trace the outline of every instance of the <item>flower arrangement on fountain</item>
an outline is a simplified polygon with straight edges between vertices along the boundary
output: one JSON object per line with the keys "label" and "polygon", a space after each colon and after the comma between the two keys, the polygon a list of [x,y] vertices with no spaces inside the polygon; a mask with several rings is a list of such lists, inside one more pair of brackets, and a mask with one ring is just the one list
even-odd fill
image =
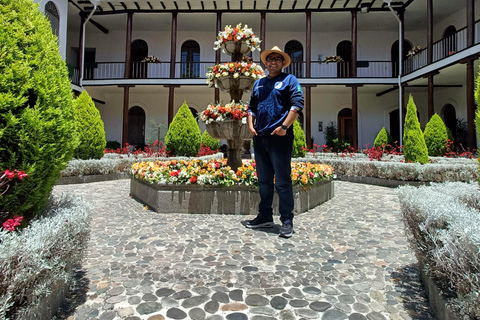
{"label": "flower arrangement on fountain", "polygon": [[241,76],[250,77],[255,80],[262,79],[265,75],[264,70],[258,65],[252,62],[241,61],[243,62],[229,62],[221,64],[218,64],[212,67],[207,67],[206,80],[209,87],[213,86],[217,87],[216,83],[219,78],[224,77],[232,77],[235,79]]}
{"label": "flower arrangement on fountain", "polygon": [[205,110],[199,114],[199,119],[208,124],[214,121],[218,121],[239,120],[246,124],[247,122],[247,117],[248,105],[240,101],[239,103],[233,102],[223,105],[224,104],[209,104]]}
{"label": "flower arrangement on fountain", "polygon": [[[258,186],[255,161],[244,161],[242,166],[235,171],[228,166],[226,159],[214,159],[208,160],[194,159],[190,160],[151,161],[134,163],[131,168],[131,174],[136,178],[147,182],[151,184],[192,184],[222,186],[242,185],[249,186]],[[293,185],[300,185],[306,190],[312,186],[315,182],[332,179],[333,169],[330,165],[299,162],[292,162],[292,169],[291,176]]]}
{"label": "flower arrangement on fountain", "polygon": [[230,26],[232,25],[227,25],[224,31],[219,32],[217,39],[214,43],[214,49],[217,50],[221,48],[223,43],[230,41],[238,41],[245,40],[247,44],[251,51],[260,50],[260,44],[261,40],[255,36],[253,30],[246,25],[243,28],[241,22],[235,27]]}

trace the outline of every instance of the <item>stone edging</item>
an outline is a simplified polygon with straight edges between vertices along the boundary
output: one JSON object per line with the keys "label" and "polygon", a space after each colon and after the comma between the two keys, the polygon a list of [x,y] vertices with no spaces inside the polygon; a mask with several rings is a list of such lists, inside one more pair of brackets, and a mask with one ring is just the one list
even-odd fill
{"label": "stone edging", "polygon": [[79,184],[84,183],[98,182],[114,180],[126,179],[130,179],[131,175],[128,173],[124,172],[122,173],[115,173],[99,175],[72,176],[66,177],[61,177],[56,180],[55,184],[58,185]]}
{"label": "stone edging", "polygon": [[420,277],[422,281],[426,290],[429,302],[430,307],[435,316],[439,320],[461,320],[461,318],[454,313],[448,306],[448,304],[441,291],[434,280],[426,274],[425,270],[426,266],[422,259],[418,259]]}
{"label": "stone edging", "polygon": [[399,186],[405,185],[416,186],[429,185],[431,182],[415,181],[410,181],[394,180],[378,178],[374,177],[354,176],[337,174],[337,180],[359,183],[374,185],[395,188]]}

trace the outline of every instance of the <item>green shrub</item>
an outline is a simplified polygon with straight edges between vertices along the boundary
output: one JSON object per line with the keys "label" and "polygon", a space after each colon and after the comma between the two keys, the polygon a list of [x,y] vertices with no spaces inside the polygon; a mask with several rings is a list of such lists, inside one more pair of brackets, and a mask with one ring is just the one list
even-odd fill
{"label": "green shrub", "polygon": [[410,95],[408,104],[407,105],[407,109],[405,121],[403,141],[404,145],[403,150],[406,162],[418,162],[425,165],[429,160],[428,155],[428,151],[425,142],[424,135],[420,127],[420,124],[417,117],[417,110],[412,96]]}
{"label": "green shrub", "polygon": [[296,119],[293,124],[293,128],[294,136],[293,146],[292,157],[304,157],[306,153],[306,140],[304,132],[299,123]]}
{"label": "green shrub", "polygon": [[[477,141],[480,141],[480,70],[479,72],[476,79],[476,83],[475,92],[474,94],[477,107],[475,121],[477,136]],[[458,119],[457,121],[457,126],[458,124]]]}
{"label": "green shrub", "polygon": [[79,159],[87,160],[88,159],[98,159],[102,158],[106,144],[104,125],[99,112],[91,98],[85,90],[80,95],[74,102],[74,113],[77,126],[77,135],[79,139],[79,144],[74,151],[73,157]]}
{"label": "green shrub", "polygon": [[212,137],[211,137],[207,131],[208,130],[205,130],[201,138],[201,144],[202,144],[207,147],[208,147],[213,151],[218,150],[220,145],[219,142],[219,140]]}
{"label": "green shrub", "polygon": [[438,114],[434,114],[427,124],[425,128],[424,136],[426,145],[428,150],[428,156],[441,156],[445,155],[446,151],[446,146],[448,138],[446,127],[443,121]]}
{"label": "green shrub", "polygon": [[166,151],[178,156],[196,156],[200,148],[201,142],[201,132],[197,122],[195,119],[186,102],[184,102],[178,111],[169,127],[165,140]]}
{"label": "green shrub", "polygon": [[46,17],[38,10],[38,6],[29,0],[0,0],[0,170],[11,169],[24,170],[29,176],[21,183],[12,186],[0,199],[0,212],[7,212],[11,215],[18,214],[24,216],[27,221],[45,207],[55,182],[60,176],[60,172],[72,157],[73,150],[76,145],[75,123],[73,113],[73,98],[66,64],[61,58],[58,51],[58,42]]}
{"label": "green shrub", "polygon": [[388,131],[387,131],[384,126],[379,132],[377,135],[377,136],[374,141],[374,147],[379,147],[386,148],[387,146],[388,145],[393,146],[393,139]]}

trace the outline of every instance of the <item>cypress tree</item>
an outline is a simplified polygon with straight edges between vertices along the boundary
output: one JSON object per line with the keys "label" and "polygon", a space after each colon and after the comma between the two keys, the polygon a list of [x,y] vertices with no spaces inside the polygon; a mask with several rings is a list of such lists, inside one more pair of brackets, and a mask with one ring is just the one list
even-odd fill
{"label": "cypress tree", "polygon": [[429,160],[428,155],[428,151],[425,142],[424,135],[420,127],[420,124],[417,117],[417,110],[412,95],[410,95],[406,114],[404,131],[403,142],[404,143],[403,150],[404,156],[406,162],[418,162],[425,165]]}
{"label": "cypress tree", "polygon": [[0,0],[0,158],[0,171],[17,169],[24,171],[29,175],[20,182],[14,183],[5,194],[0,197],[0,213],[17,214],[28,220],[44,209],[56,180],[60,177],[60,172],[72,157],[73,150],[76,145],[75,124],[73,113],[73,100],[67,68],[58,51],[58,42],[52,31],[49,21],[38,9],[38,5],[29,0]]}
{"label": "cypress tree", "polygon": [[438,114],[434,114],[427,124],[424,133],[425,141],[428,151],[428,156],[441,156],[445,155],[446,151],[446,147],[448,136],[446,127],[444,123]]}
{"label": "cypress tree", "polygon": [[205,130],[201,138],[201,142],[204,146],[208,147],[212,150],[214,151],[219,149],[219,140],[212,137],[211,137],[207,131],[208,130]]}
{"label": "cypress tree", "polygon": [[197,156],[201,143],[201,132],[196,120],[185,101],[179,109],[168,129],[165,141],[166,151],[177,156]]}
{"label": "cypress tree", "polygon": [[292,157],[304,157],[306,153],[306,140],[304,132],[299,123],[296,119],[293,124],[294,139],[293,144]]}
{"label": "cypress tree", "polygon": [[385,148],[388,145],[393,145],[393,139],[388,131],[387,131],[384,126],[379,132],[377,135],[377,136],[374,141],[374,147],[381,147]]}
{"label": "cypress tree", "polygon": [[104,125],[99,112],[90,96],[88,95],[87,91],[83,91],[80,95],[74,102],[74,108],[75,120],[77,124],[77,135],[79,139],[79,144],[74,151],[74,157],[78,159],[88,160],[89,159],[99,159],[103,157],[106,144]]}

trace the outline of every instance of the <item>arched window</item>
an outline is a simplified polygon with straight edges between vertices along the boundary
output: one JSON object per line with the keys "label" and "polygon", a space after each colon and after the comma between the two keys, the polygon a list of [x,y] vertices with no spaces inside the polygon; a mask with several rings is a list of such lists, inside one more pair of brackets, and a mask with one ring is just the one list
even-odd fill
{"label": "arched window", "polygon": [[400,133],[399,114],[399,109],[395,109],[397,110],[394,110],[389,113],[390,131],[391,136],[393,140],[393,141],[399,143],[400,139]]}
{"label": "arched window", "polygon": [[133,146],[137,148],[143,148],[145,145],[145,130],[146,116],[145,112],[140,106],[135,106],[129,109],[128,118],[128,144]]}
{"label": "arched window", "polygon": [[451,104],[446,104],[443,108],[443,120],[445,124],[445,126],[449,129],[452,134],[453,138],[456,139],[456,121],[457,123],[456,116],[456,112],[455,107]]}
{"label": "arched window", "polygon": [[298,41],[294,40],[291,40],[286,43],[285,47],[285,51],[291,58],[291,62],[290,66],[286,68],[286,72],[294,75],[298,78],[303,77],[303,48],[302,44]]}
{"label": "arched window", "polygon": [[340,139],[341,137],[344,141],[352,143],[353,139],[353,125],[352,110],[349,108],[343,108],[338,114],[337,120],[338,126],[338,135]]}
{"label": "arched window", "polygon": [[350,64],[351,60],[352,46],[351,41],[346,40],[339,42],[336,48],[336,55],[342,57],[340,58],[344,61],[342,62],[337,62],[337,77],[345,78],[346,77],[350,77],[351,72],[350,71]]}
{"label": "arched window", "polygon": [[444,57],[448,56],[456,52],[457,50],[457,46],[456,35],[457,31],[456,29],[453,25],[449,25],[445,30],[443,34],[444,52]]}
{"label": "arched window", "polygon": [[192,40],[187,40],[182,44],[181,49],[181,63],[182,61],[181,70],[181,78],[198,78],[200,75],[200,46],[196,41]]}
{"label": "arched window", "polygon": [[131,78],[147,78],[147,64],[142,62],[143,59],[148,56],[148,44],[144,40],[138,39],[131,42]]}
{"label": "arched window", "polygon": [[53,34],[57,36],[59,35],[60,16],[59,15],[58,10],[55,4],[51,1],[50,1],[46,3],[45,8],[45,14],[48,19],[50,22]]}
{"label": "arched window", "polygon": [[[398,71],[398,67],[399,55],[398,57],[399,51],[399,41],[397,40],[392,44],[391,51],[392,72],[392,77],[398,77],[399,69]],[[403,44],[403,54],[402,59],[405,60],[407,56],[409,51],[412,49],[412,44],[408,41],[404,41]]]}

